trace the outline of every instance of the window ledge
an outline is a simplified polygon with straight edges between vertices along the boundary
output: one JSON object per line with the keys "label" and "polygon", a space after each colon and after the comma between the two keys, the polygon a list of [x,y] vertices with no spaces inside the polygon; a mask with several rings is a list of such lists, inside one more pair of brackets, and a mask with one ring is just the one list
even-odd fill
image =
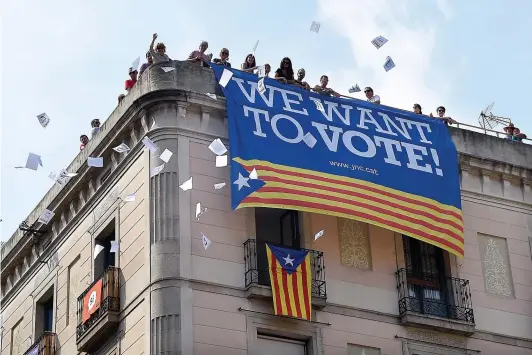
{"label": "window ledge", "polygon": [[118,326],[119,322],[119,312],[108,311],[93,324],[90,329],[85,332],[76,342],[78,351],[85,352],[89,352],[93,350],[93,348],[97,347],[105,341],[115,331]]}
{"label": "window ledge", "polygon": [[402,325],[407,326],[411,326],[429,328],[440,331],[466,336],[471,336],[475,331],[475,325],[464,321],[439,317],[435,316],[416,313],[407,311],[400,319]]}
{"label": "window ledge", "polygon": [[[245,293],[246,298],[250,299],[251,298],[257,298],[272,299],[272,294],[271,287],[262,285],[252,284],[246,288]],[[312,295],[312,308],[319,310],[323,309],[326,305],[327,297]]]}

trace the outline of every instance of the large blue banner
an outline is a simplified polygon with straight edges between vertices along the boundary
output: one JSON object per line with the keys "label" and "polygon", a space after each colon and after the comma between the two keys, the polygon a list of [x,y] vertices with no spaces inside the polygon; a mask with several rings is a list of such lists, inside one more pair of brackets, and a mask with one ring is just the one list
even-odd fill
{"label": "large blue banner", "polygon": [[463,255],[463,233],[457,153],[444,122],[429,117],[385,106],[354,99],[328,97],[268,78],[260,79],[255,75],[212,64],[217,80],[232,73],[232,77],[223,89],[227,103],[231,157],[232,197],[232,208],[251,207],[267,207],[293,209],[354,219],[381,226],[436,245],[458,255]]}

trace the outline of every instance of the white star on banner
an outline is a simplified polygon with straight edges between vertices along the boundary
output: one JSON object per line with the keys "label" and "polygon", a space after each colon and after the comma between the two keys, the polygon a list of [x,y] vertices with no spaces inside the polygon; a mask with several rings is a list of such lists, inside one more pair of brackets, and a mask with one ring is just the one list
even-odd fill
{"label": "white star on banner", "polygon": [[287,257],[283,258],[285,261],[285,266],[289,264],[294,267],[293,262],[295,259],[291,259],[290,256],[290,254],[288,254]]}
{"label": "white star on banner", "polygon": [[248,183],[249,178],[244,177],[240,172],[238,178],[235,182],[234,180],[234,184],[238,185],[238,190],[240,191],[242,187],[243,186],[250,187],[250,185]]}

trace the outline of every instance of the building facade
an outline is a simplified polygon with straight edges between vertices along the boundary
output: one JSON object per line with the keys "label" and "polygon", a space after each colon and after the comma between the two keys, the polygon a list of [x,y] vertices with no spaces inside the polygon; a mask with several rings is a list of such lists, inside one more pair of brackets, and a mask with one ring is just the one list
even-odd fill
{"label": "building facade", "polygon": [[[26,219],[25,231],[19,230],[1,248],[1,355],[41,354],[46,355],[96,354],[100,355],[181,354],[324,354],[329,355],[532,354],[532,146],[465,130],[449,128],[459,154],[465,234],[465,256],[463,260],[433,246],[373,225],[324,215],[272,209],[230,209],[229,168],[217,168],[208,146],[218,136],[227,142],[227,118],[223,97],[214,100],[205,93],[220,93],[211,71],[193,64],[175,61],[173,71],[163,71],[159,65],[152,65],[67,170],[79,174],[62,185],[56,183]],[[265,255],[265,241],[311,250],[313,315],[311,322],[274,316]],[[87,320],[83,307],[96,285],[101,285],[98,305]],[[159,154],[166,148],[175,153],[160,173],[152,177],[152,169],[162,164]],[[104,168],[89,168],[86,161],[88,157],[104,157]],[[56,214],[46,226],[36,221],[46,208]],[[145,135],[159,148],[153,154],[140,142]],[[194,214],[197,201],[208,210],[198,220]],[[117,154],[112,148],[125,142],[132,150]],[[192,176],[193,188],[185,192],[178,186]],[[202,233],[213,242],[207,250],[202,246]],[[324,229],[325,235],[314,242],[314,233]],[[227,187],[214,189],[214,184],[226,181]]]}

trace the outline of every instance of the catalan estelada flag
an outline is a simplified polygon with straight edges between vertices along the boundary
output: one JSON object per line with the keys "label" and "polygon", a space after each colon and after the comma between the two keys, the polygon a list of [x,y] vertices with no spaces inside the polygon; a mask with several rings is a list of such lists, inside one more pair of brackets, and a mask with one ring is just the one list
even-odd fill
{"label": "catalan estelada flag", "polygon": [[288,316],[307,320],[311,321],[311,281],[310,256],[307,250],[295,250],[276,246],[266,243],[266,248],[268,261],[274,308],[274,314],[279,315]]}

